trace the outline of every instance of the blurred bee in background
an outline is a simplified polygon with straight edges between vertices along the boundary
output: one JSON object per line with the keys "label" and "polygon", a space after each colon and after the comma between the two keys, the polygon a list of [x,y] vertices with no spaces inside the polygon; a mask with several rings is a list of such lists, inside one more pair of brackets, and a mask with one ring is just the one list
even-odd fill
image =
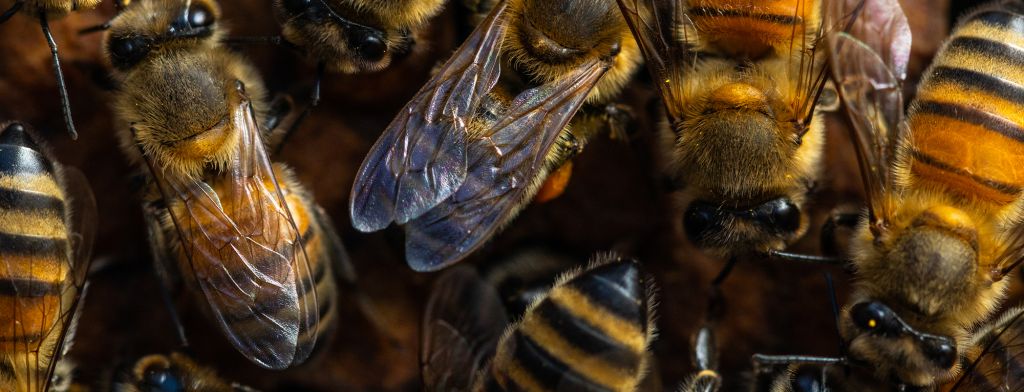
{"label": "blurred bee in background", "polygon": [[218,376],[215,370],[200,365],[186,355],[179,353],[172,353],[168,355],[153,354],[145,356],[139,359],[126,371],[118,375],[110,390],[118,392],[250,392],[256,390],[236,383],[227,381]]}
{"label": "blurred bee in background", "polygon": [[824,51],[820,49],[822,26],[820,3],[814,0],[788,0],[765,3],[746,0],[688,1],[617,0],[641,48],[649,70],[662,97],[667,115],[660,132],[664,169],[675,183],[681,184],[682,226],[688,238],[698,247],[715,256],[731,259],[741,256],[774,254],[801,237],[809,225],[803,206],[818,177],[824,137],[824,121],[818,112],[832,103],[821,99],[827,78]]}
{"label": "blurred bee in background", "polygon": [[[349,203],[353,225],[362,232],[382,230],[393,222],[406,228],[406,261],[416,271],[432,271],[453,264],[478,248],[532,200],[551,172],[559,168],[579,150],[586,136],[565,127],[584,102],[599,102],[612,98],[628,81],[639,60],[636,46],[612,0],[559,1],[517,0],[499,3],[461,46],[394,119],[370,151],[357,174]],[[503,62],[517,66],[502,68]]]}
{"label": "blurred bee in background", "polygon": [[412,52],[417,42],[423,39],[421,33],[428,21],[443,9],[444,0],[273,0],[275,12],[281,22],[283,36],[286,41],[303,49],[319,64],[329,70],[345,73],[355,73],[379,71]]}
{"label": "blurred bee in background", "polygon": [[40,392],[66,386],[71,370],[63,365],[64,372],[57,372],[58,364],[70,348],[81,307],[97,215],[94,199],[87,182],[80,172],[60,165],[43,145],[42,140],[21,123],[10,122],[0,125],[0,266],[0,389],[7,391]]}
{"label": "blurred bee in background", "polygon": [[73,122],[69,98],[58,54],[58,47],[52,35],[49,25],[49,19],[62,17],[74,11],[93,8],[99,5],[102,0],[0,0],[0,9],[5,9],[0,16],[1,25],[17,13],[22,12],[38,19],[44,36],[50,49],[56,81],[61,102],[62,111],[67,129],[72,139],[77,139],[77,132]]}
{"label": "blurred bee in background", "polygon": [[632,391],[641,383],[648,363],[647,348],[654,337],[652,285],[643,275],[637,262],[608,254],[597,256],[587,267],[562,274],[544,295],[534,301],[519,320],[510,325],[496,288],[484,280],[470,267],[460,266],[449,271],[438,280],[429,300],[424,322],[424,342],[421,359],[424,383],[428,390],[462,391],[473,390],[599,390]]}
{"label": "blurred bee in background", "polygon": [[1024,54],[1016,45],[1024,42],[1024,2],[1012,1],[990,4],[964,17],[923,76],[904,125],[901,86],[910,47],[909,29],[898,3],[892,0],[861,3],[850,0],[837,5],[828,15],[838,18],[863,9],[849,33],[829,34],[834,77],[854,127],[853,135],[868,199],[867,219],[860,224],[850,246],[857,279],[850,301],[840,318],[840,333],[848,349],[849,361],[868,364],[882,378],[914,386],[931,386],[948,380],[960,370],[957,359],[968,345],[969,328],[987,320],[1000,304],[1009,280],[1003,278],[1024,260],[1024,229],[1020,227],[1023,178],[1017,168],[1024,155],[1020,137],[1020,67]]}
{"label": "blurred bee in background", "polygon": [[119,134],[124,152],[149,175],[144,207],[150,230],[150,240],[156,264],[176,264],[189,289],[238,351],[261,367],[280,369],[303,363],[337,325],[337,294],[331,266],[337,263],[350,277],[346,257],[332,226],[287,166],[269,161],[261,125],[268,122],[264,88],[255,69],[239,55],[229,52],[219,41],[223,34],[217,23],[222,13],[218,5],[208,0],[144,0],[134,1],[111,21],[103,44],[120,86],[112,106],[125,127]]}

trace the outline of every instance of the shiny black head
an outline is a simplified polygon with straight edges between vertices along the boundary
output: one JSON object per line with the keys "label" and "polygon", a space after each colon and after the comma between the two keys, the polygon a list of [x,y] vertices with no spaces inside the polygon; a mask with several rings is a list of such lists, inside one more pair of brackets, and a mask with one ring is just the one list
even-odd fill
{"label": "shiny black head", "polygon": [[705,249],[726,248],[735,248],[736,242],[754,249],[750,250],[762,251],[780,242],[785,243],[788,239],[797,237],[802,227],[803,218],[800,208],[786,197],[782,197],[745,209],[730,209],[720,205],[698,200],[691,203],[686,210],[683,217],[683,227],[689,239],[698,246]]}
{"label": "shiny black head", "polygon": [[[380,68],[393,58],[407,54],[411,51],[412,39],[407,30],[380,28],[379,18],[366,10],[356,9],[341,11],[324,0],[278,0],[276,8],[279,16],[283,20],[284,36],[291,42],[304,48],[320,61],[346,72],[355,72]],[[354,64],[338,65],[350,62]]]}

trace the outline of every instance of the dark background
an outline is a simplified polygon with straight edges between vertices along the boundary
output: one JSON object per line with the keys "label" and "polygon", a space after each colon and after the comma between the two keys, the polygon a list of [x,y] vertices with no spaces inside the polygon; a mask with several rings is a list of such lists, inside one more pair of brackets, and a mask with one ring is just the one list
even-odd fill
{"label": "dark background", "polygon": [[[335,221],[360,273],[360,287],[377,305],[377,314],[391,327],[386,332],[375,329],[348,298],[341,301],[342,324],[323,356],[299,368],[278,373],[259,369],[237,354],[185,295],[173,294],[192,343],[190,351],[201,363],[214,365],[223,376],[265,390],[420,390],[417,354],[422,309],[435,274],[416,274],[404,265],[402,231],[394,229],[372,234],[357,233],[348,225],[347,200],[354,173],[367,150],[396,112],[425,80],[432,65],[457,46],[460,17],[454,1],[432,24],[429,42],[416,54],[382,73],[354,76],[331,75],[326,81],[322,104],[277,159],[290,163]],[[53,145],[61,162],[82,169],[89,178],[99,204],[100,224],[94,255],[107,266],[95,274],[72,356],[78,364],[78,381],[86,386],[103,381],[116,366],[140,355],[179,349],[152,273],[138,200],[130,189],[129,168],[117,146],[108,103],[111,95],[100,86],[107,67],[100,61],[99,34],[77,37],[76,30],[101,23],[114,14],[109,3],[98,10],[83,12],[52,23],[63,61],[81,140],[72,143],[64,133],[48,52],[37,22],[19,14],[0,28],[0,119],[19,119],[35,126]],[[708,283],[723,264],[700,255],[683,240],[676,210],[655,168],[651,112],[659,106],[649,86],[639,81],[622,95],[637,114],[634,136],[627,142],[597,138],[577,160],[568,193],[550,203],[530,206],[508,229],[466,262],[477,263],[506,256],[524,244],[540,241],[553,244],[583,262],[594,252],[613,249],[641,260],[660,288],[657,324],[660,332],[653,346],[658,383],[670,390],[692,372],[689,338],[704,317]],[[728,311],[716,330],[722,354],[722,370],[729,390],[743,390],[749,376],[749,358],[752,353],[836,355],[838,343],[822,272],[831,271],[838,282],[842,302],[850,275],[839,270],[774,261],[757,260],[740,264],[724,286]],[[831,116],[823,181],[812,199],[814,222],[810,234],[792,249],[817,254],[817,229],[827,213],[837,206],[861,204],[854,154],[846,137],[842,117]],[[915,38],[911,72],[912,86],[946,34],[950,20],[976,2],[904,0]],[[286,50],[256,47],[246,49],[273,89],[305,96],[312,78],[312,67]],[[236,35],[267,35],[278,31],[267,1],[229,0],[222,3],[228,25]]]}

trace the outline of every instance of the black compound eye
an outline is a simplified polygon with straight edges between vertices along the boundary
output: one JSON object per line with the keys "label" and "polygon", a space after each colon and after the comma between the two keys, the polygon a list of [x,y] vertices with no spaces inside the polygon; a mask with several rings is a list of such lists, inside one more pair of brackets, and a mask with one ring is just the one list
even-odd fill
{"label": "black compound eye", "polygon": [[189,24],[192,28],[198,28],[207,27],[213,24],[215,20],[214,14],[209,8],[202,4],[194,4],[188,9],[187,20]]}
{"label": "black compound eye", "polygon": [[281,4],[284,9],[288,12],[294,15],[302,14],[308,10],[312,5],[312,0],[281,0]]}
{"label": "black compound eye", "polygon": [[349,44],[357,53],[363,59],[369,61],[378,61],[382,59],[387,51],[387,45],[384,38],[380,32],[364,28],[360,28],[351,30],[348,38]]}
{"label": "black compound eye", "polygon": [[723,229],[723,223],[724,217],[719,209],[713,205],[701,202],[694,202],[687,209],[684,215],[683,220],[684,230],[691,241],[698,244],[708,237]]}
{"label": "black compound eye", "polygon": [[950,338],[941,338],[933,337],[925,339],[923,343],[923,351],[926,357],[935,364],[944,368],[949,368],[953,366],[957,358],[957,349],[955,344]]}
{"label": "black compound eye", "polygon": [[800,367],[793,376],[791,384],[792,390],[794,392],[824,392],[828,390],[824,383],[823,374],[821,370],[816,368]]}
{"label": "black compound eye", "polygon": [[180,379],[168,369],[164,368],[150,368],[145,371],[145,379],[143,380],[145,388],[144,391],[151,392],[184,392],[184,385]]}
{"label": "black compound eye", "polygon": [[787,198],[780,198],[768,202],[758,207],[754,212],[754,219],[782,233],[794,233],[800,228],[801,216],[799,208]]}
{"label": "black compound eye", "polygon": [[876,334],[887,336],[893,336],[901,333],[902,327],[892,310],[886,306],[876,301],[856,304],[850,311],[852,319],[859,329]]}
{"label": "black compound eye", "polygon": [[149,40],[141,36],[130,36],[126,37],[115,37],[110,40],[108,46],[109,53],[115,66],[119,68],[127,68],[141,60],[147,55],[150,49],[150,44]]}

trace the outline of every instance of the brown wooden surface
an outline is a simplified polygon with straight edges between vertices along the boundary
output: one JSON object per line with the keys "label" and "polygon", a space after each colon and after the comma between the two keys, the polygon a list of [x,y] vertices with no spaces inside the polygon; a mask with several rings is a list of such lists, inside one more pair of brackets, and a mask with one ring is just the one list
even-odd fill
{"label": "brown wooden surface", "polygon": [[[372,300],[389,331],[377,331],[350,299],[342,300],[341,326],[323,356],[300,368],[283,372],[262,371],[239,356],[184,295],[175,296],[197,361],[214,366],[226,377],[266,390],[420,390],[417,353],[422,309],[434,274],[416,274],[404,265],[402,232],[394,228],[373,234],[359,234],[348,225],[347,200],[355,170],[383,127],[426,78],[432,65],[457,46],[458,17],[452,4],[435,20],[430,41],[422,51],[383,73],[355,76],[332,75],[325,81],[323,102],[278,158],[290,164],[334,219],[360,273],[360,287]],[[72,143],[64,133],[48,52],[36,22],[21,15],[0,26],[0,119],[20,119],[33,125],[51,140],[62,162],[84,170],[97,196],[101,221],[94,255],[108,266],[95,274],[72,355],[79,365],[79,381],[88,384],[102,379],[120,362],[143,354],[173,350],[178,346],[150,266],[139,202],[130,189],[130,169],[115,143],[108,93],[100,85],[106,69],[99,57],[100,34],[78,37],[75,30],[103,22],[114,12],[108,3],[99,10],[81,13],[54,23],[81,139]],[[527,241],[550,240],[584,260],[593,252],[614,249],[640,259],[660,287],[657,324],[660,332],[653,348],[664,387],[671,390],[692,371],[689,338],[704,317],[708,284],[724,263],[700,255],[681,237],[680,212],[672,210],[671,199],[655,169],[651,113],[660,105],[642,76],[622,97],[638,114],[635,137],[627,143],[599,138],[577,159],[569,189],[560,199],[527,208],[517,221],[467,262],[502,256]],[[839,270],[756,259],[739,265],[724,286],[728,310],[717,331],[722,354],[722,368],[729,390],[742,390],[749,375],[749,358],[754,352],[836,355],[837,339],[822,275],[827,269],[837,278],[841,302],[850,276]],[[861,195],[853,156],[840,115],[831,115],[826,168],[812,205],[817,229],[829,210],[841,205],[859,205]],[[910,71],[917,77],[947,31],[947,1],[904,0],[916,38]],[[312,77],[312,68],[288,51],[265,47],[246,48],[265,75],[269,87],[304,97]],[[268,34],[277,31],[267,1],[225,0],[225,17],[237,35]],[[816,229],[794,250],[818,253]]]}

